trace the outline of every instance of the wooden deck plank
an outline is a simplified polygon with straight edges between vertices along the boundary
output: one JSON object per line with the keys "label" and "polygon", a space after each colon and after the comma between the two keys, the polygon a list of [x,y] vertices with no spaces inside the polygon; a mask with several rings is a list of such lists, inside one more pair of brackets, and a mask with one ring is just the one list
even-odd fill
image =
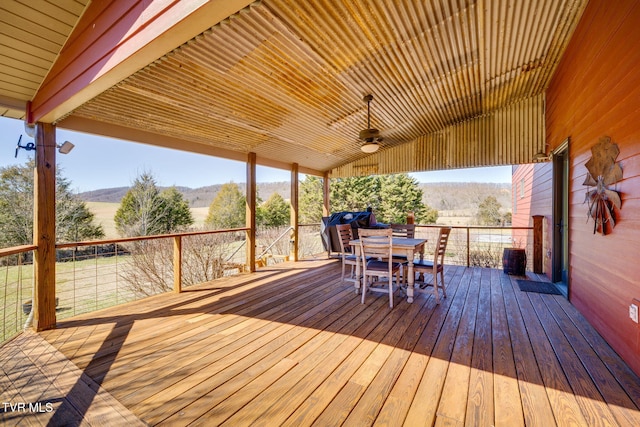
{"label": "wooden deck plank", "polygon": [[607,405],[595,384],[591,381],[582,380],[590,375],[575,354],[574,350],[550,314],[540,295],[531,294],[529,297],[538,316],[541,320],[546,333],[560,363],[585,417],[590,426],[607,425],[616,425],[616,419]]}
{"label": "wooden deck plank", "polygon": [[493,368],[492,324],[491,287],[499,283],[498,270],[486,270],[482,271],[476,319],[476,328],[474,332],[474,339],[473,352],[470,367],[469,390],[466,412],[465,425],[485,426],[494,425]]}
{"label": "wooden deck plank", "polygon": [[[365,321],[359,329],[357,335],[359,339],[352,348],[349,355],[340,366],[331,376],[329,380],[324,382],[318,393],[312,394],[312,399],[324,403],[313,409],[306,407],[307,417],[312,413],[316,414],[308,419],[312,420],[315,416],[314,425],[326,425],[326,423],[338,423],[347,417],[351,408],[355,405],[364,390],[364,386],[353,380],[354,376],[359,375],[361,380],[367,369],[362,367],[366,363],[373,363],[373,356],[385,331],[389,331],[397,319],[395,315],[391,317],[387,316],[389,309],[385,302],[384,294],[377,297],[367,299],[372,301],[379,307],[373,322]],[[396,306],[391,313],[396,313],[399,311]]]}
{"label": "wooden deck plank", "polygon": [[[28,356],[38,367],[40,371],[70,403],[82,415],[84,420],[93,425],[126,424],[134,426],[143,424],[131,412],[102,388],[96,384],[93,380],[83,373],[56,349],[40,337],[37,344],[33,339],[35,351]],[[59,425],[58,414],[57,411],[50,421],[50,425]]]}
{"label": "wooden deck plank", "polygon": [[[404,306],[408,305],[402,316],[393,328],[394,334],[388,334],[375,350],[385,359],[382,365],[373,365],[375,372],[366,390],[345,421],[345,425],[370,425],[377,420],[380,411],[387,397],[405,365],[411,353],[422,333],[423,328],[430,316],[421,314],[425,306],[432,307],[436,300],[433,295],[417,297],[412,304],[400,303]],[[397,339],[393,336],[397,334]]]}
{"label": "wooden deck plank", "polygon": [[406,425],[434,425],[436,417],[438,404],[442,395],[442,391],[449,367],[449,363],[467,293],[471,279],[471,274],[464,276],[447,314],[444,325],[441,329],[432,353],[416,393],[416,397],[411,404],[405,421]]}
{"label": "wooden deck plank", "polygon": [[474,335],[480,286],[480,270],[475,270],[470,282],[455,339],[449,367],[442,391],[442,395],[437,410],[436,426],[443,425],[463,425],[465,421],[465,415],[468,399],[471,363],[474,343]]}
{"label": "wooden deck plank", "polygon": [[495,426],[524,426],[524,417],[519,389],[511,340],[507,318],[502,286],[491,286],[492,321],[494,376],[494,399],[501,404],[495,406]]}
{"label": "wooden deck plank", "polygon": [[81,425],[85,423],[96,425],[110,425],[125,424],[134,426],[143,424],[128,410],[103,389],[97,386],[90,378],[83,374],[63,355],[40,336],[32,332],[25,332],[15,344],[22,350],[18,356],[21,364],[28,364],[30,375],[21,377],[21,380],[28,379],[28,387],[21,386],[19,381],[13,383],[28,393],[20,392],[21,402],[36,404],[35,410],[27,410],[34,417],[26,419],[27,423],[46,425]]}
{"label": "wooden deck plank", "polygon": [[200,399],[205,405],[190,405],[181,411],[182,417],[195,420],[210,412],[208,416],[202,418],[206,420],[205,424],[218,420],[222,422],[229,416],[234,413],[257,395],[252,393],[263,391],[255,385],[263,383],[273,377],[272,367],[277,365],[279,360],[287,360],[299,363],[290,356],[293,352],[309,342],[315,335],[319,334],[323,324],[330,323],[334,326],[338,326],[339,322],[352,326],[357,325],[357,315],[365,309],[371,309],[371,307],[359,306],[354,310],[352,305],[344,305],[328,315],[325,311],[320,315],[318,323],[312,324],[306,330],[296,329],[298,336],[285,339],[285,345],[272,349],[268,347],[263,347],[261,352],[255,352],[250,360],[246,359],[242,362],[248,362],[244,371],[237,372],[224,378],[220,385]]}
{"label": "wooden deck plank", "polygon": [[[322,382],[283,424],[285,426],[289,426],[310,425],[325,411],[331,419],[331,411],[326,409],[332,401],[338,395],[343,387],[347,386],[350,379],[373,351],[375,343],[364,339],[358,339],[357,342],[353,340],[354,347],[348,346],[349,354],[332,373],[325,378]],[[420,324],[427,321],[431,314],[431,312],[425,316],[419,315],[416,316]],[[427,299],[427,304],[431,307],[435,306],[432,300]],[[380,302],[385,299],[379,296],[375,301]],[[334,360],[334,355],[332,354],[329,360]],[[421,328],[417,327],[415,332],[419,332]],[[340,350],[342,353],[342,345]],[[362,387],[355,387],[359,389]]]}
{"label": "wooden deck plank", "polygon": [[[378,342],[383,339],[390,332],[402,313],[400,309],[390,310],[380,307],[368,322],[363,323],[360,330],[351,332],[347,329],[338,334],[333,334],[321,342],[316,341],[312,344],[320,349],[312,352],[313,348],[309,346],[302,347],[295,353],[289,356],[299,361],[299,364],[280,380],[226,421],[223,425],[242,425],[248,423],[254,424],[259,416],[265,413],[298,382],[304,378],[314,368],[325,359],[345,341],[348,334],[352,333],[358,336],[362,336],[371,341]],[[367,362],[375,353],[375,347],[369,358],[360,367],[356,374],[368,375],[372,369]],[[354,328],[350,325],[345,325],[349,328]],[[381,300],[377,297],[375,301]]]}
{"label": "wooden deck plank", "polygon": [[513,287],[509,278],[501,274],[500,283],[505,304],[508,323],[519,387],[524,417],[526,425],[543,427],[557,424],[566,425],[562,422],[558,423],[554,417],[552,408],[540,372],[540,368],[533,357],[534,353],[523,317],[514,292],[521,292],[518,288]]}
{"label": "wooden deck plank", "polygon": [[[331,306],[333,301],[329,299],[309,310],[305,310],[296,318],[284,323],[266,321],[265,328],[269,328],[271,332],[260,331],[257,335],[247,337],[247,342],[229,337],[230,345],[220,349],[223,358],[217,358],[215,352],[202,359],[204,363],[201,367],[191,365],[184,367],[177,377],[188,379],[178,383],[169,385],[165,390],[156,390],[155,394],[136,405],[141,407],[135,411],[146,417],[152,418],[164,414],[167,406],[177,405],[180,401],[180,396],[187,391],[198,396],[209,392],[223,381],[217,379],[222,375],[223,380],[244,370],[254,366],[257,361],[276,350],[284,352],[277,353],[275,357],[290,357],[291,352],[309,340],[315,334],[319,333],[323,329],[301,328],[295,328],[295,323],[307,320],[312,327],[316,321],[323,322],[331,322],[332,318],[327,316],[323,310],[325,306]],[[302,334],[303,340],[299,343],[292,338]],[[347,290],[341,290],[339,294],[344,295]],[[183,372],[191,372],[185,376]]]}
{"label": "wooden deck plank", "polygon": [[[22,342],[24,338],[19,336],[13,339],[13,342],[8,345],[4,346],[5,351],[2,353],[3,362],[0,366],[0,396],[1,402],[13,405],[24,404],[30,402],[35,402],[29,394],[32,390],[26,390],[26,395],[22,393],[23,387],[20,378],[27,372],[33,375],[33,369],[30,363],[25,363],[27,359],[26,355],[20,350],[18,342]],[[49,417],[47,414],[37,414],[34,416],[26,418],[22,416],[22,410],[8,410],[3,407],[0,413],[0,424],[4,426],[15,426],[25,424],[31,426],[37,426],[46,425]],[[55,409],[60,409],[61,401]],[[72,413],[68,418],[73,419]]]}
{"label": "wooden deck plank", "polygon": [[[153,381],[155,376],[152,370],[146,369],[144,365],[164,367],[170,372],[178,368],[174,361],[178,357],[191,359],[187,365],[195,362],[205,355],[194,351],[193,345],[197,348],[201,345],[206,345],[209,353],[233,344],[239,348],[243,342],[248,342],[254,339],[250,335],[259,330],[265,331],[264,328],[275,327],[277,325],[265,325],[258,316],[272,316],[271,311],[286,313],[286,319],[284,314],[274,316],[273,321],[288,321],[300,314],[307,313],[312,308],[309,304],[310,298],[322,298],[329,301],[335,298],[340,301],[345,296],[336,296],[338,290],[334,289],[331,295],[326,292],[327,287],[316,287],[315,293],[311,292],[273,306],[272,302],[259,306],[266,311],[261,312],[255,311],[251,313],[227,314],[223,316],[233,318],[234,322],[226,322],[222,325],[228,325],[228,330],[221,326],[214,320],[201,322],[197,327],[190,325],[185,326],[187,330],[178,327],[172,335],[185,338],[177,341],[171,340],[163,344],[158,344],[159,350],[152,346],[141,347],[137,352],[128,352],[119,359],[117,364],[112,370],[115,378],[111,380],[107,379],[113,388],[126,387],[133,379],[130,374],[130,368],[140,364],[141,373],[145,376],[142,380]],[[197,330],[197,334],[191,334],[189,328]],[[134,382],[139,383],[142,378],[136,377]],[[159,352],[164,347],[166,351]],[[283,310],[285,303],[287,310]]]}
{"label": "wooden deck plank", "polygon": [[640,414],[636,404],[624,390],[600,358],[560,307],[556,299],[547,299],[543,302],[557,323],[559,329],[564,335],[570,345],[575,351],[579,359],[593,381],[616,420],[622,425],[640,426]]}
{"label": "wooden deck plank", "polygon": [[[252,421],[252,425],[279,425],[287,419],[290,415],[325,378],[332,373],[337,366],[348,357],[357,346],[365,340],[361,338],[355,338],[341,332],[333,336],[332,340],[339,340],[322,361],[314,360],[310,361],[315,366],[305,375],[296,380],[282,378],[284,384],[274,384],[274,387],[279,387],[275,391],[265,390],[264,396],[271,393],[282,393],[280,398],[272,402],[267,399],[263,401],[265,409],[258,419]],[[384,304],[375,304],[375,310],[384,311]],[[285,392],[287,382],[292,382],[291,388]],[[292,371],[290,376],[301,375]],[[366,353],[371,353],[373,349],[367,349]]]}
{"label": "wooden deck plank", "polygon": [[571,388],[560,363],[555,355],[553,348],[547,337],[542,323],[532,306],[527,293],[521,292],[515,283],[510,283],[513,289],[528,335],[544,386],[550,402],[556,424],[563,426],[588,425],[575,396]]}
{"label": "wooden deck plank", "polygon": [[597,355],[634,403],[636,407],[640,408],[640,377],[631,370],[623,361],[620,357],[575,308],[566,300],[560,300],[554,299],[554,301],[564,312],[581,334],[592,349],[597,349]]}
{"label": "wooden deck plank", "polygon": [[462,276],[459,269],[453,272],[448,268],[445,273],[447,288],[447,297],[442,300],[440,305],[435,304],[435,299],[429,299],[429,303],[424,308],[431,311],[423,317],[428,317],[427,321],[415,346],[404,368],[396,381],[377,418],[377,422],[383,425],[394,425],[405,419],[414,398],[421,400],[422,396],[415,396],[423,376],[432,352],[451,305],[458,291]]}
{"label": "wooden deck plank", "polygon": [[[128,348],[137,343],[146,348],[159,342],[162,343],[167,331],[175,331],[176,324],[183,325],[183,333],[189,333],[189,325],[183,323],[203,314],[213,314],[206,311],[207,306],[218,301],[221,296],[217,293],[210,297],[192,297],[186,305],[180,307],[179,313],[174,313],[173,305],[161,305],[154,311],[136,308],[136,314],[129,313],[118,320],[118,325],[95,338],[92,343],[84,342],[85,358],[76,356],[79,366],[83,368],[90,362],[95,369],[100,369],[100,357],[110,366],[113,362],[111,355],[120,347],[113,345],[96,352],[95,347],[105,341],[107,333],[110,341],[114,342],[119,338],[121,343],[126,339],[128,343]],[[217,309],[221,312],[229,311],[242,306],[251,307],[246,310],[255,310],[254,303],[259,302],[260,308],[274,302],[271,298],[275,293],[280,299],[283,293],[277,286],[278,281],[262,288],[254,289],[256,282],[252,282],[249,294],[237,296],[238,288],[233,288],[229,295],[225,295],[225,304]],[[208,321],[213,322],[217,321],[221,330],[243,320],[240,316],[244,315],[251,316],[249,312],[240,312],[238,317],[234,318],[227,316],[211,316]],[[289,274],[285,276],[279,274],[278,279],[285,283],[285,279],[295,280],[295,275]],[[288,293],[303,295],[305,287],[301,289],[290,289]],[[160,327],[154,326],[158,318],[164,318]],[[145,334],[137,334],[137,329],[144,330]],[[172,335],[181,336],[178,331]]]}
{"label": "wooden deck plank", "polygon": [[286,426],[333,425],[503,425],[524,424],[528,426],[585,425],[609,422],[613,425],[638,425],[639,379],[565,299],[551,295],[534,295],[520,291],[514,279],[497,270],[446,266],[447,297],[436,306],[432,293],[417,295],[413,305],[396,297],[396,306],[390,310],[385,295],[370,297],[363,305],[351,287],[339,282],[339,263],[332,259],[298,263],[284,263],[264,271],[210,282],[177,294],[168,294],[59,322],[58,329],[35,335],[51,344],[34,345],[25,334],[0,347],[0,397],[12,401],[55,402],[54,413],[42,415],[0,411],[2,425],[91,424],[114,424],[111,417],[125,418],[116,425],[143,423],[151,425],[282,425]]}

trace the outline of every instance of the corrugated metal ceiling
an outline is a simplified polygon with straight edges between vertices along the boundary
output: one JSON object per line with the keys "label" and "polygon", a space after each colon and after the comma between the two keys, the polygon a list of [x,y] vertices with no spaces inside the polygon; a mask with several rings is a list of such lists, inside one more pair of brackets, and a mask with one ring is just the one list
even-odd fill
{"label": "corrugated metal ceiling", "polygon": [[[544,132],[538,132],[544,119],[543,93],[588,0],[377,0],[262,0],[231,17],[73,111],[69,117],[134,128],[179,139],[205,147],[256,153],[258,157],[322,171],[334,170],[336,175],[358,173],[354,165],[365,163],[379,165],[396,155],[403,161],[391,162],[392,171],[402,171],[523,162],[544,146]],[[369,93],[374,95],[371,114],[372,126],[381,130],[384,139],[382,151],[363,160],[357,133],[366,126],[366,105],[361,98]],[[465,150],[450,150],[435,161],[415,158],[430,150],[428,141],[439,139],[446,145],[455,137],[458,145],[480,141],[471,151],[488,150],[487,144],[506,144],[482,156],[461,157]],[[514,157],[497,154],[515,151]],[[518,114],[504,113],[519,108]]]}

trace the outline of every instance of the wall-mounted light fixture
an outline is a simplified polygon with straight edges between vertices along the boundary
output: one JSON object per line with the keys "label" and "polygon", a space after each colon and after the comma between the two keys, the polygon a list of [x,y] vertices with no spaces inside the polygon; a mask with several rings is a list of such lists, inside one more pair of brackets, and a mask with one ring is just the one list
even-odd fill
{"label": "wall-mounted light fixture", "polygon": [[59,153],[63,154],[67,154],[71,151],[72,151],[75,145],[72,143],[68,141],[65,141],[64,143],[60,145],[56,145],[56,146],[59,150],[58,149]]}
{"label": "wall-mounted light fixture", "polygon": [[532,162],[536,163],[541,162],[548,162],[552,160],[552,156],[551,154],[547,155],[546,153],[542,152],[538,152],[533,156],[532,161]]}

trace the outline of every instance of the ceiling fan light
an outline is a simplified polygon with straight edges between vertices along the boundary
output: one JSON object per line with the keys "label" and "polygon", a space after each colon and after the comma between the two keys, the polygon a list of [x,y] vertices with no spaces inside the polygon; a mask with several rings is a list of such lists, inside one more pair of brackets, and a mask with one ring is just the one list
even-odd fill
{"label": "ceiling fan light", "polygon": [[374,142],[367,142],[361,146],[361,148],[362,152],[367,153],[372,153],[376,152],[379,148],[379,147],[378,143]]}

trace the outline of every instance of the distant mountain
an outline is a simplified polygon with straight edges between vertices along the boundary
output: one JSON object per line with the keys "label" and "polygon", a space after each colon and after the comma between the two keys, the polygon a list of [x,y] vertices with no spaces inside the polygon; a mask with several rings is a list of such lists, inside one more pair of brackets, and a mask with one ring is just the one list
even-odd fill
{"label": "distant mountain", "polygon": [[131,187],[117,187],[111,188],[101,189],[78,193],[77,195],[85,202],[100,202],[115,203],[119,203],[129,189]]}
{"label": "distant mountain", "polygon": [[446,211],[476,210],[479,203],[489,196],[494,196],[502,206],[505,211],[511,211],[512,201],[511,190],[512,186],[511,183],[482,183],[468,182],[464,183],[452,182],[444,182],[440,183],[421,183],[420,187],[423,191],[423,202],[441,212]]}
{"label": "distant mountain", "polygon": [[[184,197],[189,203],[190,207],[208,207],[215,197],[223,184],[216,184],[216,185],[201,187],[195,189],[187,187],[176,187],[177,190],[182,193]],[[78,196],[83,200],[89,202],[96,202],[119,203],[131,187],[117,187],[113,188],[102,189],[79,193]],[[273,183],[257,183],[259,199],[266,200],[275,192],[279,193],[283,198],[290,199],[290,182],[275,182]],[[245,191],[245,183],[238,183],[241,192]],[[162,190],[168,187],[157,187]]]}
{"label": "distant mountain", "polygon": [[[421,183],[420,187],[423,191],[423,201],[429,206],[438,210],[443,214],[447,212],[458,212],[462,211],[475,212],[479,203],[489,196],[494,196],[503,207],[504,211],[511,211],[511,204],[512,200],[510,183],[461,183],[444,182],[440,183]],[[216,196],[222,185],[218,184],[199,188],[175,187],[181,192],[192,208],[208,207]],[[77,194],[81,199],[88,202],[98,202],[119,203],[130,187],[116,187],[85,192]],[[290,199],[290,182],[275,182],[273,183],[258,183],[258,195],[260,199],[266,200],[275,192],[279,193],[285,199]],[[246,185],[239,182],[240,189],[243,193]],[[167,187],[159,187],[163,189]]]}

